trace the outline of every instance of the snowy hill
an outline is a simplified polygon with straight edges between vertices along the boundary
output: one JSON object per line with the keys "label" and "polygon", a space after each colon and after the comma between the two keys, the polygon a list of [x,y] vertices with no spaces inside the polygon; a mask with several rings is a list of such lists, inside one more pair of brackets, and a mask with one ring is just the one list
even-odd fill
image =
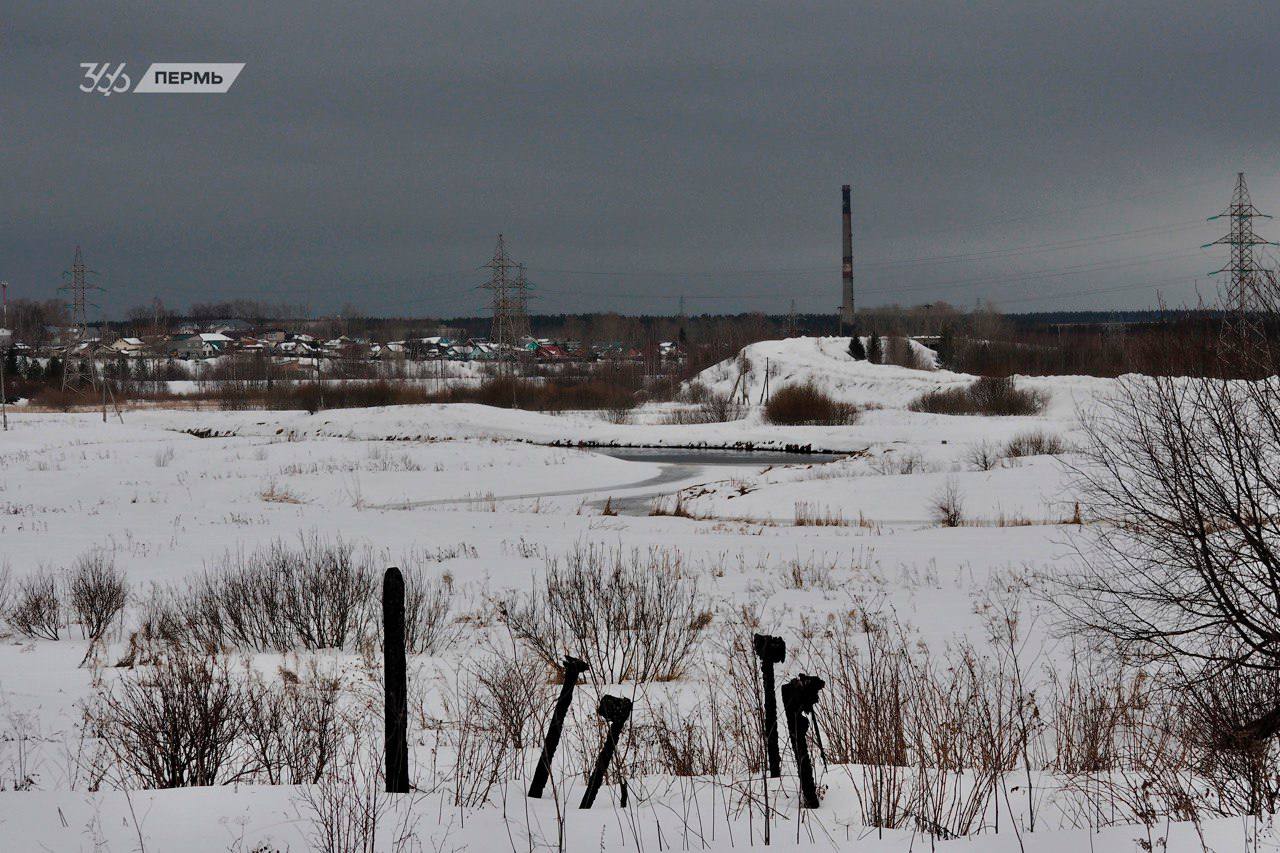
{"label": "snowy hill", "polygon": [[[921,370],[857,360],[848,354],[848,337],[800,337],[782,340],[762,341],[745,347],[737,357],[723,361],[701,372],[690,382],[702,385],[715,393],[744,395],[753,403],[760,403],[767,378],[769,390],[774,391],[786,385],[811,382],[835,399],[864,406],[878,406],[890,409],[905,409],[915,399],[925,392],[970,384],[977,376],[945,370]],[[1071,418],[1078,402],[1094,399],[1113,384],[1114,380],[1091,377],[1018,377],[1017,384],[1045,392],[1050,400],[1048,415]],[[930,361],[936,358],[934,351],[912,340],[913,350]]]}

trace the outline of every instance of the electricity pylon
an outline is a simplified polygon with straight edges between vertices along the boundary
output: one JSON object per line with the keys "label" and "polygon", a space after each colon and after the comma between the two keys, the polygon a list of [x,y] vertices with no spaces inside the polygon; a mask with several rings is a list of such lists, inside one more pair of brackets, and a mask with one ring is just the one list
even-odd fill
{"label": "electricity pylon", "polygon": [[491,340],[498,346],[499,371],[508,375],[514,375],[518,351],[524,339],[530,333],[527,310],[528,285],[523,264],[514,263],[507,253],[503,235],[499,234],[493,258],[483,266],[491,271],[490,278],[482,287],[491,293],[489,305],[493,313]]}
{"label": "electricity pylon", "polygon": [[86,359],[82,349],[87,331],[87,308],[99,307],[88,300],[89,291],[99,291],[103,289],[87,281],[88,274],[97,275],[96,271],[86,269],[81,249],[77,244],[71,270],[63,272],[63,276],[68,280],[57,289],[69,294],[67,301],[71,322],[71,340],[66,347],[62,377],[62,389],[79,392],[87,381],[91,386],[96,383],[93,358]]}

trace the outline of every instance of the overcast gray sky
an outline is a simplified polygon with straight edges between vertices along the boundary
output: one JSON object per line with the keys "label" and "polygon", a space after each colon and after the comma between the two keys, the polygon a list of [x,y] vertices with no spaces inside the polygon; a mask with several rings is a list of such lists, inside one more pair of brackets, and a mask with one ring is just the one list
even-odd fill
{"label": "overcast gray sky", "polygon": [[[162,4],[115,2],[18,3],[2,14],[0,274],[13,296],[50,297],[78,242],[100,277],[112,315],[157,296],[173,307],[224,297],[273,298],[332,312],[349,303],[371,312],[451,316],[482,312],[481,270],[500,230],[539,288],[535,311],[674,312],[683,292],[691,312],[831,310],[839,299],[839,184],[854,186],[855,271],[861,303],[993,300],[1008,311],[1132,307],[1191,302],[1217,285],[1204,275],[1225,260],[1222,252],[1200,250],[1219,230],[1202,219],[1226,205],[1236,171],[1245,170],[1257,205],[1280,214],[1280,2],[958,2],[710,3],[306,2]],[[244,61],[246,68],[227,95],[84,94],[79,62],[110,60],[138,75],[153,61]]]}

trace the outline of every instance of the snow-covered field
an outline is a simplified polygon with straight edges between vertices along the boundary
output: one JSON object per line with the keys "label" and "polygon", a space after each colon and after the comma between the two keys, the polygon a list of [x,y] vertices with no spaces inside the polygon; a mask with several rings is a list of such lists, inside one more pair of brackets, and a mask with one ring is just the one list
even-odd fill
{"label": "snow-covered field", "polygon": [[[120,789],[85,710],[136,672],[123,665],[146,598],[159,586],[178,589],[235,554],[311,536],[354,543],[379,566],[403,564],[415,552],[428,574],[448,580],[450,642],[411,660],[411,777],[421,792],[384,806],[377,850],[746,849],[764,844],[760,780],[733,770],[641,773],[629,780],[630,805],[622,810],[613,776],[592,811],[578,810],[582,776],[557,767],[555,796],[533,801],[522,794],[537,752],[526,745],[513,762],[516,778],[498,778],[481,802],[459,793],[466,767],[482,764],[458,717],[470,685],[496,661],[530,659],[502,622],[503,601],[532,590],[549,565],[592,547],[675,557],[706,612],[682,672],[675,680],[582,688],[561,756],[578,767],[598,743],[590,697],[600,690],[636,698],[631,738],[637,753],[659,753],[650,716],[688,721],[696,738],[727,738],[705,728],[713,704],[728,714],[724,651],[752,629],[782,635],[792,652],[780,667],[780,682],[821,661],[802,647],[867,622],[891,625],[942,666],[950,649],[967,648],[992,667],[1011,665],[995,638],[1016,619],[1016,665],[1034,678],[1067,660],[1072,649],[1054,630],[1057,613],[1037,594],[1087,546],[1070,473],[1059,456],[1010,457],[986,471],[974,458],[1032,430],[1078,442],[1077,414],[1108,391],[1106,379],[1056,378],[1018,380],[1050,396],[1044,416],[1017,418],[952,417],[908,412],[905,406],[924,390],[968,382],[973,377],[852,362],[838,339],[798,339],[749,347],[746,374],[733,362],[708,370],[703,384],[758,400],[765,387],[806,380],[870,409],[851,427],[778,427],[763,423],[757,410],[732,423],[689,425],[613,424],[593,413],[547,415],[466,405],[300,412],[135,411],[104,424],[98,415],[11,413],[11,431],[0,434],[0,564],[11,567],[10,598],[20,580],[46,570],[61,572],[94,548],[107,550],[131,583],[132,603],[107,648],[90,650],[74,623],[56,640],[27,638],[5,626],[0,652],[0,850],[302,850],[317,847],[325,826],[316,787],[243,783],[165,791]],[[1077,797],[1048,768],[1011,769],[960,840],[939,840],[915,826],[881,830],[864,825],[865,769],[818,762],[824,804],[801,819],[792,769],[770,787],[772,845],[841,850],[1036,850],[1241,849],[1259,828],[1240,820],[1143,825],[1082,814]],[[232,654],[269,680],[316,665],[350,687],[345,709],[381,735],[376,693],[381,664],[370,648]],[[627,462],[600,450],[613,447],[796,447],[837,452],[834,461],[735,458],[726,465],[708,452]],[[947,490],[960,499],[964,523],[942,527],[935,506]],[[556,689],[545,669],[537,702],[549,705]]]}

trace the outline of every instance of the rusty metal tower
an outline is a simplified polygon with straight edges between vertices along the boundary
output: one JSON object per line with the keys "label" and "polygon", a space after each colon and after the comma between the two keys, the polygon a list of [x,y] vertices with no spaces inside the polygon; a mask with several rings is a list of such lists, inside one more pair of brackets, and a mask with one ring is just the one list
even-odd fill
{"label": "rusty metal tower", "polygon": [[503,235],[499,233],[493,258],[483,267],[490,270],[490,279],[481,287],[491,292],[489,305],[493,314],[490,338],[498,348],[497,357],[500,371],[513,375],[518,352],[529,331],[527,310],[528,286],[523,265],[513,262],[507,252]]}
{"label": "rusty metal tower", "polygon": [[1278,245],[1255,234],[1253,220],[1273,218],[1259,211],[1251,200],[1243,172],[1239,172],[1229,207],[1208,220],[1228,219],[1228,234],[1204,247],[1227,245],[1231,251],[1227,265],[1209,274],[1229,273],[1230,279],[1220,303],[1224,314],[1221,341],[1224,356],[1240,365],[1259,364],[1266,361],[1267,339],[1263,321],[1264,312],[1274,306],[1275,277],[1261,267],[1257,257],[1256,246]]}
{"label": "rusty metal tower", "polygon": [[84,353],[88,308],[98,306],[89,301],[89,292],[103,289],[88,282],[88,275],[97,275],[96,271],[87,269],[83,259],[81,247],[77,245],[71,269],[62,274],[67,281],[58,288],[59,292],[68,292],[67,304],[71,320],[70,339],[65,342],[62,382],[62,389],[78,391],[86,384],[93,385],[95,381],[95,367],[91,354]]}
{"label": "rusty metal tower", "polygon": [[852,239],[851,226],[851,185],[842,185],[842,300],[839,317],[839,330],[842,335],[846,330],[853,330],[855,326],[855,299],[853,279]]}

